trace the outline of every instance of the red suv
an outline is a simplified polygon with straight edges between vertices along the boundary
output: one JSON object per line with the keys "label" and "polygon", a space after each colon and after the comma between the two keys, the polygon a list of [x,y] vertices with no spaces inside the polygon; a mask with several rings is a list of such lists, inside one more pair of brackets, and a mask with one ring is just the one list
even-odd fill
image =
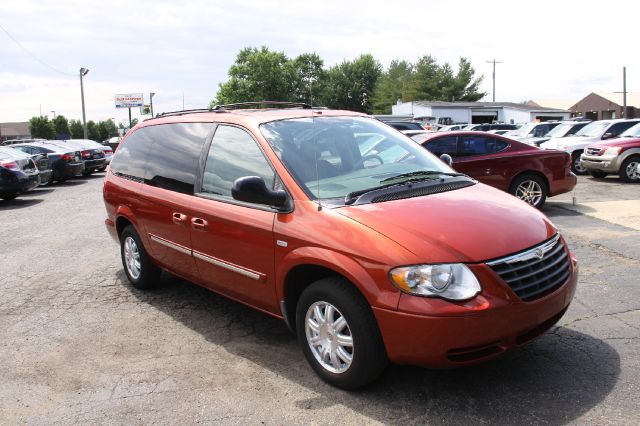
{"label": "red suv", "polygon": [[544,333],[562,317],[572,299],[577,281],[577,263],[557,230],[542,213],[515,198],[457,172],[399,132],[373,118],[358,113],[276,104],[278,108],[246,109],[247,105],[220,106],[212,110],[170,113],[141,123],[122,140],[103,183],[107,212],[106,227],[120,244],[125,273],[134,287],[149,288],[158,282],[161,268],[285,321],[297,334],[309,364],[325,381],[342,388],[356,388],[374,380],[389,362],[435,367],[461,366],[495,357]]}

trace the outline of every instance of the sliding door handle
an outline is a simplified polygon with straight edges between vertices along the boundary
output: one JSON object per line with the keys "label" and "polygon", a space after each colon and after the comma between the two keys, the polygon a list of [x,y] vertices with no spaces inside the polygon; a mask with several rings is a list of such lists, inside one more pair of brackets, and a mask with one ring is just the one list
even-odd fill
{"label": "sliding door handle", "polygon": [[208,223],[206,220],[199,218],[195,218],[195,217],[191,219],[191,224],[193,229],[196,230],[202,231],[206,231],[208,227]]}

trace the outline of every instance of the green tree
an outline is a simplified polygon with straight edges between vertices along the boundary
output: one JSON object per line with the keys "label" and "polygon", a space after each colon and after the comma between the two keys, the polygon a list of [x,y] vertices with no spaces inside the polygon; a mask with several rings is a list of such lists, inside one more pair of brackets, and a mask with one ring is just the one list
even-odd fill
{"label": "green tree", "polygon": [[116,126],[112,119],[100,121],[97,125],[99,136],[99,141],[103,141],[109,138],[114,136],[118,136],[118,131]]}
{"label": "green tree", "polygon": [[453,81],[454,91],[454,96],[457,100],[471,102],[476,102],[483,98],[486,94],[486,92],[480,92],[480,86],[483,80],[483,76],[475,77],[475,70],[468,59],[461,57],[458,66],[458,71]]}
{"label": "green tree", "polygon": [[415,99],[422,100],[441,100],[441,90],[440,77],[442,74],[435,58],[430,55],[425,55],[419,59],[415,65],[415,73],[412,79],[411,85],[415,95]]}
{"label": "green tree", "polygon": [[29,120],[29,132],[33,138],[55,139],[55,129],[53,123],[45,116],[34,117]]}
{"label": "green tree", "polygon": [[323,103],[327,106],[333,108],[345,109],[364,112],[368,112],[372,111],[372,96],[378,80],[382,72],[382,66],[369,54],[365,54],[352,61],[345,61],[329,69],[327,73],[327,87],[323,94]]}
{"label": "green tree", "polygon": [[71,132],[70,132],[68,120],[62,115],[57,115],[52,121],[55,131],[56,137],[63,139],[69,138]]}
{"label": "green tree", "polygon": [[84,131],[82,122],[79,120],[75,120],[73,119],[69,121],[69,127],[71,138],[76,139],[80,139],[84,138]]}
{"label": "green tree", "polygon": [[393,60],[387,71],[380,76],[376,85],[373,98],[373,112],[380,114],[390,114],[392,105],[396,103],[398,99],[405,101],[410,101],[414,100],[414,93],[412,81],[414,73],[414,66],[410,63],[404,60]]}
{"label": "green tree", "polygon": [[99,141],[100,139],[100,135],[97,124],[93,121],[91,120],[87,122],[87,133],[88,139],[95,141]]}
{"label": "green tree", "polygon": [[326,73],[323,67],[324,61],[315,53],[305,53],[288,62],[286,66],[291,70],[285,74],[292,74],[290,94],[290,100],[296,102],[302,102],[312,104],[320,98],[326,88]]}
{"label": "green tree", "polygon": [[220,84],[218,92],[211,104],[221,104],[254,101],[270,100],[277,101],[287,101],[291,99],[291,83],[293,75],[293,67],[286,65],[290,61],[283,52],[273,52],[264,46],[259,49],[254,47],[242,49],[238,54],[235,62],[230,68],[228,73],[230,78],[227,82]]}

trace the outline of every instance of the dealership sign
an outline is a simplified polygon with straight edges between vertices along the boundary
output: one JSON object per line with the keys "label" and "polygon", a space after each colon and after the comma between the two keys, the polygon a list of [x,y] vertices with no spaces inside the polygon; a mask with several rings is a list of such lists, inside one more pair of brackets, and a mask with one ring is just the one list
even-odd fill
{"label": "dealership sign", "polygon": [[122,108],[143,107],[144,103],[143,93],[131,93],[127,94],[115,94],[115,104],[116,108]]}

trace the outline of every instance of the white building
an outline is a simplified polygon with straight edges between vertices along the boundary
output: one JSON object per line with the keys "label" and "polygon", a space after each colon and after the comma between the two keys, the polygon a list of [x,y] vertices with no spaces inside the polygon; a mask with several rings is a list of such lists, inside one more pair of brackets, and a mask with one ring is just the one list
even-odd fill
{"label": "white building", "polygon": [[570,119],[571,112],[567,110],[557,109],[516,103],[502,102],[444,102],[414,101],[399,103],[392,106],[392,115],[412,115],[416,118],[431,118],[432,121],[444,124],[450,123],[471,123],[476,124],[498,122],[514,124],[528,122]]}

